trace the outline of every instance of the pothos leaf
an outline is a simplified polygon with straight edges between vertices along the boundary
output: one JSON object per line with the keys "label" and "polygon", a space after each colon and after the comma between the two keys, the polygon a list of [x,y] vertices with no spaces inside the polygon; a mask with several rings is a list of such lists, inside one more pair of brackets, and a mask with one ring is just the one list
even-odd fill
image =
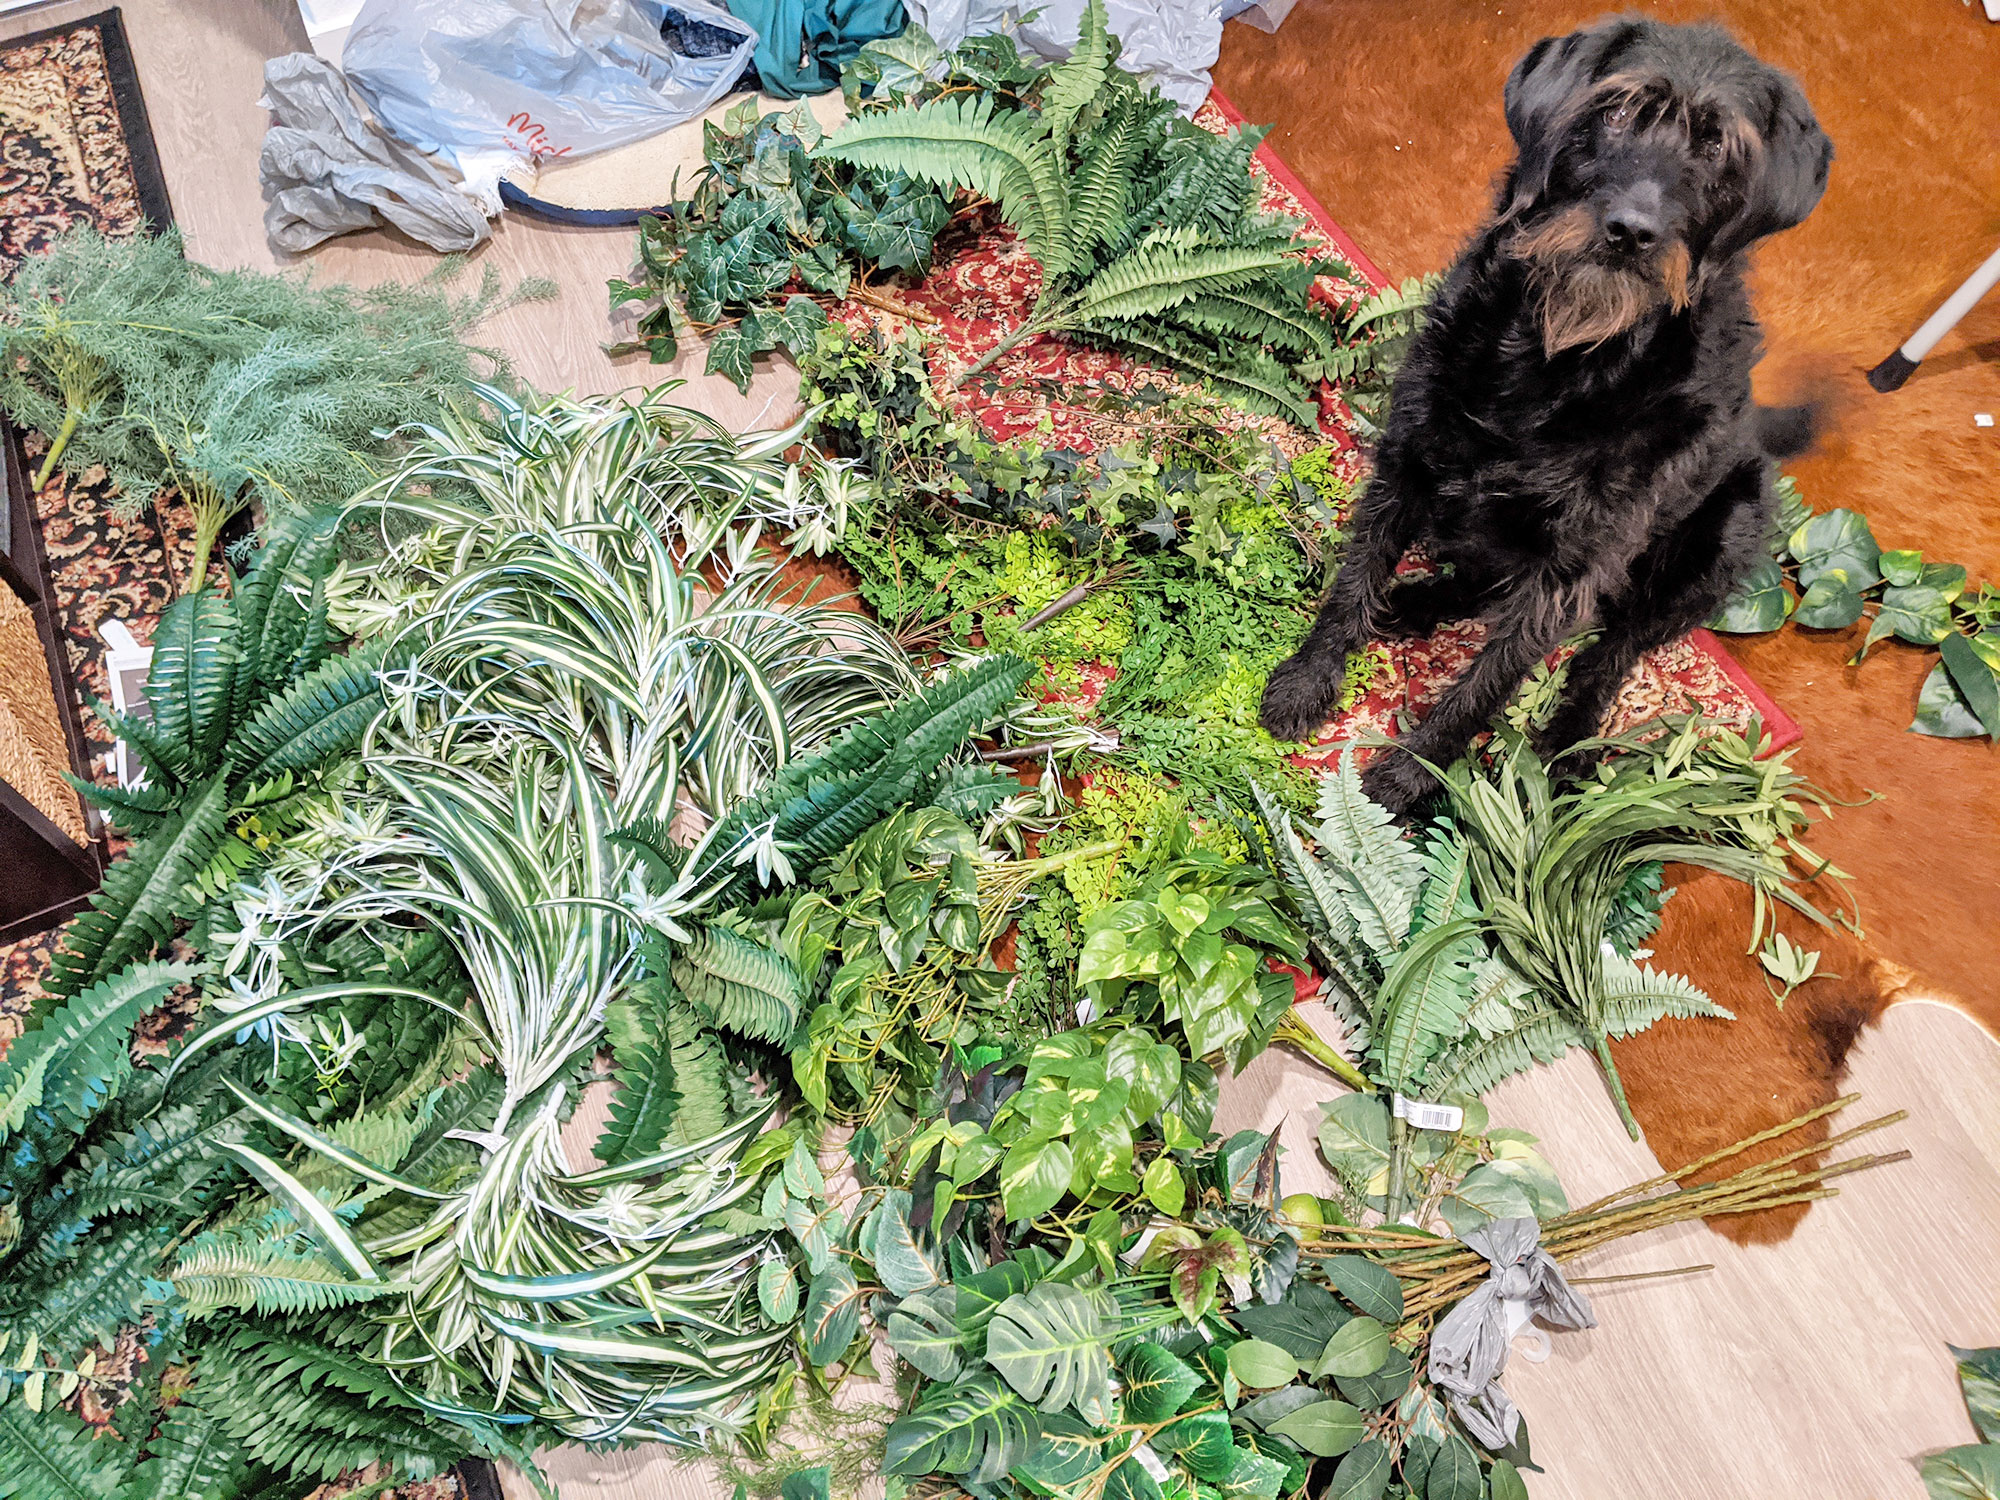
{"label": "pothos leaf", "polygon": [[877,1212],[873,1250],[876,1273],[887,1291],[903,1296],[940,1286],[944,1279],[931,1255],[918,1245],[910,1219],[912,1199],[908,1190],[894,1189],[886,1193]]}
{"label": "pothos leaf", "polygon": [[1965,1403],[1974,1425],[1983,1440],[1989,1443],[2000,1442],[2000,1348],[1964,1349],[1947,1345],[1956,1360]]}
{"label": "pothos leaf", "polygon": [[853,1342],[859,1331],[862,1295],[857,1279],[845,1260],[834,1258],[812,1276],[803,1313],[808,1356],[814,1364],[824,1366],[837,1360]]}

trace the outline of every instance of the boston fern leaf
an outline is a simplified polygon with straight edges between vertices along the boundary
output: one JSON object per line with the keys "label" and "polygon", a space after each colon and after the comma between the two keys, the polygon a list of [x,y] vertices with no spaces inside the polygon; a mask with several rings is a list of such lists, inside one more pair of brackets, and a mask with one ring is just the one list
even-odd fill
{"label": "boston fern leaf", "polygon": [[936,1473],[959,1475],[979,1485],[997,1485],[1013,1467],[1027,1459],[1041,1439],[1041,1426],[1035,1410],[993,1375],[980,1374],[958,1383],[932,1385],[914,1410],[892,1423],[885,1437],[883,1473],[889,1476],[916,1477]]}
{"label": "boston fern leaf", "polygon": [[179,789],[150,780],[148,784],[135,788],[86,781],[66,772],[64,777],[86,800],[106,813],[114,825],[128,837],[142,835],[154,829],[181,804]]}
{"label": "boston fern leaf", "polygon": [[18,1398],[0,1408],[0,1500],[116,1500],[129,1472],[129,1444],[99,1439],[95,1432],[61,1409],[33,1412]]}
{"label": "boston fern leaf", "polygon": [[1047,138],[1042,120],[1024,111],[995,112],[990,94],[944,96],[919,105],[851,117],[815,154],[860,167],[896,171],[935,187],[971,189],[998,204],[1003,218],[1020,232],[1027,248],[1051,278],[1071,265],[1066,173],[1060,152]]}
{"label": "boston fern leaf", "polygon": [[1214,395],[1253,414],[1279,417],[1308,429],[1315,427],[1319,417],[1299,379],[1263,350],[1248,347],[1225,354],[1210,343],[1167,324],[1120,321],[1087,325],[1082,333],[1202,381]]}
{"label": "boston fern leaf", "polygon": [[1176,320],[1218,339],[1248,339],[1295,357],[1327,356],[1335,346],[1335,330],[1330,320],[1315,311],[1303,291],[1294,296],[1288,287],[1255,283],[1245,286],[1204,291],[1176,310]]}
{"label": "boston fern leaf", "polygon": [[202,1238],[193,1241],[170,1273],[173,1286],[183,1299],[189,1316],[198,1318],[223,1309],[251,1309],[264,1313],[300,1313],[317,1312],[408,1290],[407,1283],[385,1281],[359,1282],[332,1261],[316,1254],[296,1255],[271,1244]]}
{"label": "boston fern leaf", "polygon": [[169,748],[186,778],[212,773],[230,727],[233,677],[238,658],[235,614],[230,602],[210,589],[177,599],[162,615],[152,637],[153,654],[148,677],[147,700],[153,706],[155,733]]}
{"label": "boston fern leaf", "polygon": [[1113,45],[1103,0],[1090,0],[1079,21],[1079,33],[1067,59],[1046,71],[1039,100],[1041,115],[1052,137],[1066,137],[1077,116],[1103,90],[1110,73]]}
{"label": "boston fern leaf", "polygon": [[229,1500],[239,1493],[251,1461],[243,1446],[228,1433],[224,1419],[204,1404],[199,1388],[182,1398],[167,1412],[159,1433],[148,1445],[152,1456],[133,1471],[131,1496],[175,1497],[179,1500]]}
{"label": "boston fern leaf", "polygon": [[1488,1037],[1470,1039],[1440,1056],[1429,1069],[1425,1081],[1426,1091],[1434,1098],[1482,1096],[1507,1078],[1540,1064],[1554,1061],[1573,1047],[1589,1043],[1573,1020],[1544,1003],[1521,1016],[1512,1027]]}
{"label": "boston fern leaf", "polygon": [[264,542],[236,593],[240,648],[244,659],[233,686],[232,719],[241,722],[265,699],[290,681],[292,666],[301,649],[315,604],[300,601],[300,590],[310,599],[336,560],[337,511],[316,510],[287,513],[275,519],[265,531]]}
{"label": "boston fern leaf", "polygon": [[656,976],[641,982],[610,1002],[606,1012],[606,1035],[614,1055],[616,1090],[609,1106],[609,1117],[595,1144],[594,1155],[606,1165],[615,1165],[659,1151],[680,1105],[671,1053],[671,1012],[676,996],[670,982]]}
{"label": "boston fern leaf", "polygon": [[1084,148],[1071,189],[1071,234],[1076,256],[1080,262],[1124,230],[1129,218],[1132,177],[1144,147],[1144,113],[1136,104],[1128,104],[1109,115]]}
{"label": "boston fern leaf", "polygon": [[232,747],[232,760],[241,775],[250,780],[266,780],[287,771],[299,772],[315,768],[355,747],[382,705],[378,675],[385,662],[389,643],[379,640],[324,662],[267,703],[243,726]]}
{"label": "boston fern leaf", "polygon": [[785,956],[723,927],[710,927],[675,954],[673,976],[682,993],[718,1028],[774,1044],[786,1042],[795,1030],[804,996],[799,973]]}
{"label": "boston fern leaf", "polygon": [[1473,963],[1482,953],[1475,919],[1460,917],[1421,932],[1401,952],[1384,981],[1377,1005],[1375,1051],[1383,1078],[1398,1091],[1415,1092],[1430,1060],[1463,1031],[1465,1019],[1474,999]]}
{"label": "boston fern leaf", "polygon": [[35,1288],[33,1304],[20,1309],[15,1321],[39,1334],[42,1346],[59,1360],[68,1361],[93,1344],[111,1345],[120,1329],[139,1322],[146,1312],[168,1301],[168,1289],[161,1277],[161,1262],[171,1242],[173,1228],[165,1222],[144,1221],[113,1235],[95,1237],[77,1258],[63,1263],[62,1274]]}
{"label": "boston fern leaf", "polygon": [[1096,274],[1078,293],[1077,316],[1086,321],[1148,318],[1202,293],[1238,287],[1284,264],[1284,254],[1272,250],[1226,246],[1184,246],[1171,241],[1142,245]]}
{"label": "boston fern leaf", "polygon": [[225,833],[230,800],[226,779],[219,776],[191,791],[183,812],[161,824],[108,870],[100,890],[92,899],[92,909],[78,917],[65,932],[44,979],[44,990],[58,997],[72,996],[169,940],[187,902],[183,888],[212,856]]}
{"label": "boston fern leaf", "polygon": [[672,1005],[668,1013],[669,1056],[679,1104],[672,1119],[666,1144],[687,1144],[709,1138],[726,1127],[732,1118],[726,1057],[717,1038],[702,1026],[699,1015],[685,1004]]}
{"label": "boston fern leaf", "polygon": [[1716,1004],[1709,996],[1683,976],[1660,972],[1612,952],[1603,956],[1603,1010],[1606,1031],[1617,1038],[1632,1035],[1664,1017],[1735,1019],[1732,1012]]}
{"label": "boston fern leaf", "polygon": [[29,1110],[40,1106],[70,1129],[82,1133],[131,1072],[130,1034],[135,1021],[179,984],[201,971],[196,965],[144,962],[83,990],[14,1041],[0,1065],[0,1130],[19,1130]]}
{"label": "boston fern leaf", "polygon": [[1321,777],[1318,834],[1320,858],[1347,893],[1358,936],[1383,963],[1399,950],[1414,918],[1417,892],[1424,878],[1422,854],[1398,830],[1390,814],[1365,794],[1351,747],[1344,751],[1335,775]]}

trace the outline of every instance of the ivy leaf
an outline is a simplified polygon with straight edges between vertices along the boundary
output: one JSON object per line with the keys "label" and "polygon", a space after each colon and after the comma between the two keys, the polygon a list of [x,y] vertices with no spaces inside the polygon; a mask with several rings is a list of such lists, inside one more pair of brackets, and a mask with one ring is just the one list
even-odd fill
{"label": "ivy leaf", "polygon": [[1832,569],[1844,570],[1849,588],[1859,591],[1882,581],[1878,565],[1881,551],[1863,515],[1842,507],[1816,516],[1797,529],[1788,541],[1788,549],[1798,564],[1799,583],[1808,589],[1817,578]]}
{"label": "ivy leaf", "polygon": [[1336,1457],[1349,1451],[1361,1441],[1364,1431],[1363,1415],[1345,1401],[1321,1400],[1302,1407],[1268,1424],[1266,1430],[1291,1440],[1304,1451],[1318,1457]]}
{"label": "ivy leaf", "polygon": [[2000,636],[1981,635],[1971,640],[1951,629],[1941,640],[1940,647],[1943,667],[1964,703],[1984,728],[1987,734],[2000,740]]}
{"label": "ivy leaf", "polygon": [[1002,1161],[1000,1176],[1004,1211],[1011,1222],[1025,1222],[1045,1213],[1059,1202],[1069,1185],[1074,1169],[1074,1162],[1070,1148],[1064,1141],[1052,1139],[1038,1141],[1031,1139],[1015,1144]]}
{"label": "ivy leaf", "polygon": [[1389,1353],[1389,1330],[1372,1317],[1362,1316],[1349,1321],[1330,1339],[1314,1371],[1315,1376],[1366,1377],[1381,1368]]}
{"label": "ivy leaf", "polygon": [[855,1275],[844,1260],[834,1259],[812,1277],[804,1309],[804,1327],[808,1356],[814,1364],[823,1366],[833,1363],[851,1346],[859,1331],[862,1295]]}
{"label": "ivy leaf", "polygon": [[1119,1360],[1125,1421],[1151,1425],[1159,1423],[1178,1411],[1199,1386],[1202,1379],[1192,1367],[1158,1343],[1138,1342]]}
{"label": "ivy leaf", "polygon": [[1377,1262],[1355,1255],[1337,1255],[1326,1263],[1325,1274],[1336,1290],[1365,1314],[1388,1326],[1393,1326],[1402,1319],[1403,1299],[1399,1282],[1393,1273]]}
{"label": "ivy leaf", "polygon": [[932,1386],[915,1410],[892,1423],[885,1436],[883,1473],[912,1478],[938,1473],[960,1475],[981,1486],[998,1484],[1014,1466],[1028,1458],[1039,1444],[1042,1428],[1034,1411],[993,1375],[981,1373],[951,1386]]}
{"label": "ivy leaf", "polygon": [[1863,614],[1864,600],[1851,584],[1845,568],[1824,569],[1806,589],[1793,614],[1794,624],[1817,629],[1840,629],[1853,624]]}
{"label": "ivy leaf", "polygon": [[1008,1299],[996,1312],[986,1332],[986,1360],[1021,1395],[1048,1413],[1072,1408],[1087,1421],[1103,1427],[1113,1421],[1108,1345],[1117,1335],[1116,1309],[1104,1292],[1045,1281]]}
{"label": "ivy leaf", "polygon": [[1393,1459],[1389,1449],[1379,1441],[1369,1440],[1350,1450],[1340,1461],[1328,1487],[1323,1493],[1323,1500],[1380,1500],[1391,1477]]}
{"label": "ivy leaf", "polygon": [[1755,634],[1769,632],[1783,625],[1793,606],[1793,601],[1785,586],[1783,570],[1775,560],[1765,560],[1751,570],[1718,616],[1709,622],[1709,628],[1725,633]]}
{"label": "ivy leaf", "polygon": [[826,326],[828,317],[824,309],[811,297],[796,293],[787,300],[781,312],[764,312],[761,320],[765,330],[776,346],[780,346],[796,355],[814,348],[819,330]]}
{"label": "ivy leaf", "polygon": [[1261,1390],[1283,1386],[1292,1380],[1299,1370],[1299,1362],[1288,1350],[1276,1344],[1252,1338],[1238,1342],[1228,1351],[1228,1367],[1244,1387]]}
{"label": "ivy leaf", "polygon": [[895,1352],[932,1380],[949,1381],[957,1377],[962,1366],[960,1331],[956,1322],[958,1297],[955,1288],[945,1285],[907,1295],[887,1319],[887,1337]]}
{"label": "ivy leaf", "polygon": [[2000,1442],[2000,1348],[1965,1349],[1946,1345],[1956,1360],[1965,1402],[1975,1428],[1986,1443]]}
{"label": "ivy leaf", "polygon": [[753,377],[753,340],[746,336],[743,324],[739,322],[716,327],[709,337],[705,374],[724,376],[733,382],[739,391],[747,393]]}

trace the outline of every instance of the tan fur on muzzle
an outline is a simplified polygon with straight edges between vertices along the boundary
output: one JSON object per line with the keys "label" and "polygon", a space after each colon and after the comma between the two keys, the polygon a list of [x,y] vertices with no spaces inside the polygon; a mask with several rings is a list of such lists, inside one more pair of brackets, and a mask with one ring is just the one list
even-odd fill
{"label": "tan fur on muzzle", "polygon": [[1531,228],[1518,229],[1506,242],[1506,253],[1531,265],[1535,291],[1540,300],[1544,351],[1549,357],[1571,347],[1592,347],[1630,328],[1646,312],[1663,301],[1678,311],[1688,306],[1690,258],[1683,242],[1669,241],[1649,263],[1618,266],[1603,265],[1587,255],[1599,236],[1595,217],[1587,207],[1579,204]]}

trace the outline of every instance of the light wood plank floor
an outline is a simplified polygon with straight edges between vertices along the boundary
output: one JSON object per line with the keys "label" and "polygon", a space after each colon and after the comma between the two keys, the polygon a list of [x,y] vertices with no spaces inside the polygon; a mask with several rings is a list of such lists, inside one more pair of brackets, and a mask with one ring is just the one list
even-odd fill
{"label": "light wood plank floor", "polygon": [[[1597,1330],[1558,1336],[1545,1364],[1516,1357],[1506,1382],[1528,1415],[1545,1475],[1531,1477],[1536,1500],[1746,1500],[1920,1500],[1914,1460],[1926,1451],[1972,1439],[1943,1343],[2000,1344],[2000,1108],[2000,1052],[1967,1018],[1944,1007],[1902,1004],[1856,1048],[1851,1082],[1872,1114],[1907,1107],[1913,1118],[1880,1138],[1913,1151],[1914,1161],[1847,1180],[1840,1198],[1818,1206],[1789,1244],[1742,1251],[1695,1224],[1611,1248],[1586,1269],[1597,1274],[1715,1262],[1702,1277],[1596,1288]],[[282,0],[131,0],[124,8],[177,216],[195,256],[218,265],[275,265],[263,237],[255,164],[266,117],[256,104],[265,59],[305,45],[296,11]],[[628,268],[630,233],[562,228],[511,217],[474,259],[508,276],[549,275],[563,288],[559,301],[512,310],[486,331],[530,380],[545,387],[603,391],[697,371],[608,358],[603,280]],[[1495,1121],[1536,1131],[1576,1202],[1656,1171],[1649,1152],[1624,1138],[1591,1063],[1579,1057],[1503,1086],[1491,1102]],[[1224,1127],[1284,1125],[1288,1187],[1311,1188],[1320,1175],[1312,1144],[1318,1103],[1332,1092],[1309,1064],[1273,1054],[1224,1090]],[[718,1492],[712,1478],[657,1449],[607,1456],[564,1450],[550,1462],[569,1500],[689,1500]],[[422,276],[436,263],[429,251],[386,234],[337,240],[302,260],[318,276],[362,282]],[[738,428],[779,422],[793,406],[790,378],[773,370],[745,398],[723,383],[694,378],[684,398]],[[14,35],[100,8],[71,2],[7,17],[0,35]]]}

